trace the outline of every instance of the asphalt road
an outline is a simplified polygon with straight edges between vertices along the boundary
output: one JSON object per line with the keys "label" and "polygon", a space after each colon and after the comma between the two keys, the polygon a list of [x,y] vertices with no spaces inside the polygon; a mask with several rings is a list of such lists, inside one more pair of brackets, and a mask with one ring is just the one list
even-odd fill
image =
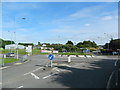
{"label": "asphalt road", "polygon": [[21,65],[9,67],[9,68],[2,70],[2,81],[3,79],[2,86],[4,88],[17,88],[15,89],[24,88],[106,88],[107,82],[111,73],[112,72],[114,68],[114,64],[117,59],[116,57],[105,57],[101,56],[92,58],[87,58],[73,57],[71,58],[72,62],[71,63],[67,63],[67,57],[55,57],[55,59],[53,61],[53,68],[47,67],[44,66],[49,66],[49,61],[47,57],[47,55],[35,55],[28,58],[32,61],[30,61]]}

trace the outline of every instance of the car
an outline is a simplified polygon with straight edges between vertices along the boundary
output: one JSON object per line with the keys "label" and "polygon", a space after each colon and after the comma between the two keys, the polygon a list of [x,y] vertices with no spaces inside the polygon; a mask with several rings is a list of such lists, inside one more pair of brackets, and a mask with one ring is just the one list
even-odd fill
{"label": "car", "polygon": [[8,53],[7,52],[6,57],[14,57],[16,55],[13,53]]}
{"label": "car", "polygon": [[118,55],[120,53],[113,51],[115,52],[112,52],[113,55]]}

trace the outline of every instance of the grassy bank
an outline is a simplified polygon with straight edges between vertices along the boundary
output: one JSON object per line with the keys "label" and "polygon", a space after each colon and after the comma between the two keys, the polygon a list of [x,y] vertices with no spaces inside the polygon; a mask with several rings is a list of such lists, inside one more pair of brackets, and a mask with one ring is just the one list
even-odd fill
{"label": "grassy bank", "polygon": [[[19,60],[20,59],[9,58],[5,58],[4,60],[4,64],[15,62]],[[2,59],[0,59],[1,60],[0,64],[2,64]]]}

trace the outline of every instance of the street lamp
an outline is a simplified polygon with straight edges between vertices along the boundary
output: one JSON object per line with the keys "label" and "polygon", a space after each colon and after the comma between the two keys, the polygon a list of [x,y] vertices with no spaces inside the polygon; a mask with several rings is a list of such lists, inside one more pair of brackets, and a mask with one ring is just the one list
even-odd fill
{"label": "street lamp", "polygon": [[[16,42],[16,31],[14,32],[15,38],[15,47],[16,57],[18,60],[18,44]],[[14,28],[16,28],[16,16],[14,19]],[[20,19],[25,20],[27,18],[22,18]]]}
{"label": "street lamp", "polygon": [[[10,33],[11,37],[11,46],[12,44],[12,36],[13,38],[12,33],[11,31],[7,31]],[[10,51],[12,54],[12,49],[10,47]]]}

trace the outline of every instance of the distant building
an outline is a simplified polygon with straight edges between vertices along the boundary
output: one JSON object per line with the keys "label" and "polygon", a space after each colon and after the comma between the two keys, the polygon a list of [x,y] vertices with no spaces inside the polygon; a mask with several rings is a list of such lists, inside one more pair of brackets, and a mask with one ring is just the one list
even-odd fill
{"label": "distant building", "polygon": [[13,44],[9,44],[11,45],[5,45],[5,49],[18,49],[16,48],[21,49],[25,49],[25,46],[21,45]]}
{"label": "distant building", "polygon": [[48,45],[44,44],[41,46],[35,46],[33,47],[38,49],[45,50],[54,50],[54,48],[52,47],[48,47],[46,46]]}

